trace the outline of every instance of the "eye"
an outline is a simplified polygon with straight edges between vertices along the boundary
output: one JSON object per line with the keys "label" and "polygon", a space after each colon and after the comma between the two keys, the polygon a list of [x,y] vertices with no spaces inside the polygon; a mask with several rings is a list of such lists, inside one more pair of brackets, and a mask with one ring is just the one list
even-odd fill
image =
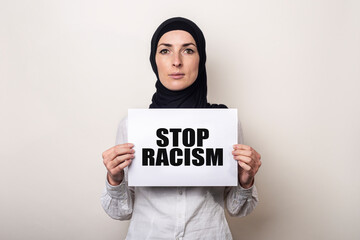
{"label": "eye", "polygon": [[158,52],[161,54],[165,54],[169,52],[167,49],[163,49]]}
{"label": "eye", "polygon": [[189,54],[193,54],[195,51],[189,48],[184,50],[186,51],[185,52]]}

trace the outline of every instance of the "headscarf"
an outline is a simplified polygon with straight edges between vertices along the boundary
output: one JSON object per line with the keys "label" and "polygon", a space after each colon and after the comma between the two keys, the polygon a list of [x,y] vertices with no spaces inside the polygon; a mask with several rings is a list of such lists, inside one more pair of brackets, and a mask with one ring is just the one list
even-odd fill
{"label": "headscarf", "polygon": [[[207,102],[207,79],[205,63],[206,62],[205,41],[204,35],[198,26],[193,22],[185,18],[179,17],[174,17],[165,21],[158,27],[153,36],[151,42],[151,46],[150,61],[154,72],[157,78],[156,85],[155,83],[156,91],[152,98],[152,102],[149,107],[152,108],[228,108],[222,104],[211,104]],[[168,89],[160,82],[155,57],[157,49],[157,44],[163,34],[175,30],[183,30],[192,35],[196,43],[200,59],[197,78],[194,83],[185,89],[176,91]]]}

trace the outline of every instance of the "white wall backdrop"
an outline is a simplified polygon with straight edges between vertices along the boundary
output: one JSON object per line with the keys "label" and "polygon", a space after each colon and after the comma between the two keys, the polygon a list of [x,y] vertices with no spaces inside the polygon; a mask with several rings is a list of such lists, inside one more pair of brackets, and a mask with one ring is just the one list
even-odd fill
{"label": "white wall backdrop", "polygon": [[154,90],[155,77],[149,63],[150,39],[157,26],[168,17],[181,16],[192,19],[203,31],[207,41],[209,102],[224,103],[233,108],[238,108],[245,135],[245,143],[252,146],[262,154],[263,164],[256,180],[260,196],[260,204],[250,216],[240,219],[228,217],[234,239],[262,240],[345,239],[360,239],[360,156],[360,13],[360,1],[280,1],[119,1],[114,0],[96,1],[83,0],[53,1],[0,0],[0,6],[0,214],[0,239],[35,239],[39,240],[88,239],[125,239],[128,223],[113,220],[105,214],[100,205],[100,195],[103,190],[106,170],[102,163],[101,153],[114,144],[117,123],[126,113],[128,108],[147,108]]}

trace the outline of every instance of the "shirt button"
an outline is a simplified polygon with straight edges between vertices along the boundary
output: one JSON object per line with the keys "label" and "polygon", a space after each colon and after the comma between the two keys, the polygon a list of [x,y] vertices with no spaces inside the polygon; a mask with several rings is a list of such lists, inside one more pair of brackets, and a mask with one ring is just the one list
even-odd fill
{"label": "shirt button", "polygon": [[181,196],[183,192],[182,191],[181,189],[179,192],[179,193]]}

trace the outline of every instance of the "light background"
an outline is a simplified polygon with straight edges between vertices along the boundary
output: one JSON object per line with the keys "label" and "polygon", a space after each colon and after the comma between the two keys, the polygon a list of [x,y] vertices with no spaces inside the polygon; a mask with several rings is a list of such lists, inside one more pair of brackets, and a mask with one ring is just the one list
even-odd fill
{"label": "light background", "polygon": [[211,103],[224,103],[233,108],[238,108],[246,142],[262,154],[263,164],[256,179],[261,201],[252,215],[240,219],[228,218],[234,239],[293,239],[360,239],[360,176],[359,172],[360,138],[360,5],[359,1],[279,1],[88,1],[39,1],[0,0],[0,192],[0,239],[125,239],[128,223],[113,220],[105,214],[100,205],[100,195],[104,187],[105,171],[100,154],[114,144],[117,124],[130,108],[147,108],[154,90],[155,77],[149,64],[150,39],[157,26],[168,17],[181,16],[192,19],[203,31],[207,40],[208,98]]}

